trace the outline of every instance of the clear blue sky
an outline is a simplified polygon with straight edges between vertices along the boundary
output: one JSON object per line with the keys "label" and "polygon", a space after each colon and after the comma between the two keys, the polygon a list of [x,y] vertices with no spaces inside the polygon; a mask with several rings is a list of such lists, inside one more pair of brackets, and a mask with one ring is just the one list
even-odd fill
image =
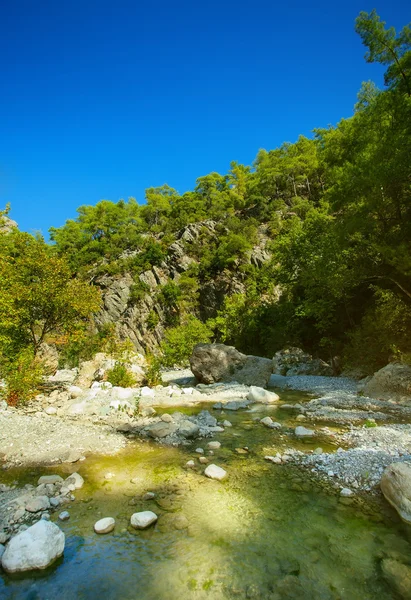
{"label": "clear blue sky", "polygon": [[11,215],[25,231],[41,230],[45,235],[50,226],[61,226],[67,218],[75,218],[77,206],[132,196],[143,202],[145,188],[167,183],[181,192],[192,188],[197,177],[212,171],[226,173],[232,160],[250,165],[259,148],[273,149],[284,141],[295,141],[299,134],[309,135],[313,128],[326,126],[351,115],[361,81],[371,79],[382,85],[382,67],[367,64],[363,58],[365,50],[354,30],[354,19],[360,11],[375,8],[383,20],[399,29],[411,20],[409,0],[286,1],[262,0],[147,1],[131,0],[2,0],[0,7],[0,207],[11,201]]}

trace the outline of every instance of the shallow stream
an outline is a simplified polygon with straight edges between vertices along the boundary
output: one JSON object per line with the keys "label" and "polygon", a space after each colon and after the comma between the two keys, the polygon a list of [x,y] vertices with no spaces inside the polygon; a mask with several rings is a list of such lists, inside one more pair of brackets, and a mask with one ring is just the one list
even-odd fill
{"label": "shallow stream", "polygon": [[[2,475],[2,482],[36,483],[38,476],[48,472],[65,475],[77,469],[86,481],[83,488],[75,492],[76,499],[68,508],[71,520],[58,523],[66,535],[66,548],[63,557],[49,569],[34,576],[0,576],[0,599],[35,600],[147,600],[304,599],[381,600],[397,598],[381,576],[379,562],[382,557],[392,556],[409,563],[411,531],[383,501],[343,503],[336,493],[326,492],[309,480],[309,475],[291,466],[268,464],[263,457],[290,446],[290,439],[253,421],[253,417],[269,415],[286,425],[296,426],[290,415],[272,407],[254,407],[249,411],[227,412],[211,411],[216,417],[230,420],[234,426],[215,436],[223,445],[208,459],[228,470],[229,477],[221,483],[206,478],[195,450],[198,446],[206,449],[207,440],[200,440],[185,448],[162,447],[150,442],[132,441],[124,451],[112,457],[89,457],[82,463],[49,469],[11,470]],[[159,516],[157,525],[145,531],[137,531],[128,526],[131,513],[151,509]],[[117,519],[114,533],[99,536],[93,532],[93,524],[105,515]],[[294,447],[306,449],[320,446],[327,450],[326,441],[295,442]],[[193,458],[198,464],[195,470],[187,470],[184,463]],[[301,401],[301,394],[289,393],[286,401]],[[147,490],[156,493],[154,500],[142,500]],[[204,407],[183,410],[192,414]],[[112,479],[104,479],[107,473],[113,473]],[[58,512],[51,517],[56,522]]]}

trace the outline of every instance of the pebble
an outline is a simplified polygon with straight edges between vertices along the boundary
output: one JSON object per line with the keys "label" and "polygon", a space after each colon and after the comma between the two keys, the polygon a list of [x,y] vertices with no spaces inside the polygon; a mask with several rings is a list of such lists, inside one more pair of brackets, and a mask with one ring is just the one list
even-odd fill
{"label": "pebble", "polygon": [[204,473],[207,477],[216,480],[220,481],[224,479],[227,475],[227,472],[222,468],[214,464],[210,464],[205,470]]}
{"label": "pebble", "polygon": [[200,448],[196,448],[195,452],[199,454],[204,454],[204,449]]}
{"label": "pebble", "polygon": [[64,511],[60,513],[58,517],[60,521],[67,521],[70,517],[70,515],[68,511]]}
{"label": "pebble", "polygon": [[94,531],[99,534],[105,534],[110,532],[114,530],[115,524],[115,519],[110,517],[106,517],[106,518],[101,519],[95,523],[94,527]]}
{"label": "pebble", "polygon": [[208,462],[209,462],[207,458],[203,456],[200,456],[199,458],[199,462],[202,464],[208,464]]}
{"label": "pebble", "polygon": [[193,468],[195,467],[195,463],[194,460],[190,460],[185,464],[186,468]]}
{"label": "pebble", "polygon": [[225,419],[222,423],[222,426],[225,427],[232,427],[232,423],[230,421],[226,420]]}
{"label": "pebble", "polygon": [[216,450],[220,448],[221,447],[221,443],[217,441],[212,441],[207,444],[208,449],[212,450]]}

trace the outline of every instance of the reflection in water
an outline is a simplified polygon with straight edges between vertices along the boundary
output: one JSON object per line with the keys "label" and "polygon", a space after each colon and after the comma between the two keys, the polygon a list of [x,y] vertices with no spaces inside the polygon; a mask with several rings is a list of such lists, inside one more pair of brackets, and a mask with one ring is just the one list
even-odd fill
{"label": "reflection in water", "polygon": [[[228,470],[229,478],[221,484],[207,479],[201,474],[205,467],[199,463],[195,471],[183,469],[190,457],[198,462],[194,449],[198,446],[206,447],[205,439],[186,449],[164,448],[136,441],[115,457],[90,457],[78,467],[86,482],[85,486],[76,492],[76,500],[69,508],[71,520],[59,524],[66,534],[66,547],[63,558],[48,571],[36,575],[0,578],[0,597],[6,599],[82,599],[161,600],[254,598],[263,599],[316,599],[383,600],[392,598],[392,592],[381,578],[379,564],[381,557],[394,555],[407,560],[411,555],[406,530],[391,509],[382,504],[383,512],[341,504],[336,496],[329,495],[312,486],[307,477],[293,468],[266,463],[262,456],[275,452],[290,443],[282,434],[252,422],[253,417],[267,413],[291,426],[290,417],[271,407],[262,407],[256,411],[224,414],[234,425],[217,437],[222,443],[221,450],[215,451],[212,461]],[[131,513],[151,509],[160,516],[156,526],[146,531],[134,531],[128,526]],[[116,518],[115,532],[104,537],[93,533],[93,523],[104,516]],[[5,476],[33,482],[42,471],[10,472]],[[249,454],[238,454],[235,448],[249,446]],[[147,491],[156,492],[153,500],[142,500]],[[110,481],[103,478],[108,471],[115,475]],[[317,440],[304,445],[308,448],[318,446]],[[58,471],[64,474],[65,467],[60,465]]]}

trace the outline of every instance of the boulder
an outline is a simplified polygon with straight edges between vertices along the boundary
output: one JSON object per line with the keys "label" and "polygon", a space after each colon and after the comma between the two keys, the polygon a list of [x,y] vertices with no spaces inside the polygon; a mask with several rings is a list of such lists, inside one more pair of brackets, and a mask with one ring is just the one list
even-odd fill
{"label": "boulder", "polygon": [[28,512],[34,513],[46,510],[50,508],[50,504],[48,496],[43,495],[41,496],[37,496],[31,499],[26,503],[25,508]]}
{"label": "boulder", "polygon": [[174,423],[168,423],[161,421],[148,426],[147,429],[148,435],[153,438],[163,438],[173,434],[177,431],[178,426]]}
{"label": "boulder", "polygon": [[214,464],[209,464],[203,473],[209,478],[220,481],[227,477],[227,472],[222,468]]}
{"label": "boulder", "polygon": [[179,425],[178,430],[179,434],[185,438],[190,439],[195,438],[198,436],[199,432],[199,426],[196,424],[188,420],[184,420],[179,423]]}
{"label": "boulder", "polygon": [[295,435],[300,438],[303,438],[312,437],[315,435],[315,431],[313,430],[308,429],[302,426],[299,426],[295,428]]}
{"label": "boulder", "polygon": [[254,356],[248,356],[241,353],[233,347],[222,344],[200,344],[196,345],[190,358],[190,363],[191,369],[196,378],[202,383],[211,384],[221,381],[226,382],[230,382],[235,381],[239,383],[261,387],[266,387],[272,372],[272,361],[265,358]]}
{"label": "boulder", "polygon": [[254,403],[269,404],[277,402],[280,398],[277,394],[256,386],[251,386],[249,394],[247,395],[247,399]]}
{"label": "boulder", "polygon": [[285,376],[307,375],[326,376],[331,376],[334,374],[331,366],[323,360],[314,358],[309,354],[305,352],[301,349],[296,347],[292,347],[276,352],[273,358],[273,373]]}
{"label": "boulder", "polygon": [[381,479],[380,486],[383,494],[387,501],[395,508],[402,519],[406,522],[411,524],[411,464],[403,462],[398,462],[390,465],[385,469]]}
{"label": "boulder", "polygon": [[106,518],[101,519],[95,523],[94,527],[94,531],[99,534],[105,534],[110,532],[114,530],[115,524],[115,519],[110,517],[106,517]]}
{"label": "boulder", "polygon": [[390,363],[375,373],[371,379],[366,383],[363,392],[365,396],[385,400],[392,400],[411,403],[411,366],[399,363]]}
{"label": "boulder", "polygon": [[7,572],[16,572],[27,571],[35,569],[45,569],[64,553],[65,536],[58,526],[51,522],[46,520],[40,520],[29,528],[12,538],[8,544],[2,558],[1,562],[3,569]]}
{"label": "boulder", "polygon": [[402,564],[398,561],[386,558],[386,559],[382,560],[381,565],[382,575],[387,582],[399,595],[399,596],[405,600],[411,600],[411,566]]}
{"label": "boulder", "polygon": [[74,485],[74,489],[79,489],[83,486],[84,482],[84,480],[81,475],[80,476],[77,472],[73,472],[65,481],[65,485]]}
{"label": "boulder", "polygon": [[137,529],[145,529],[157,521],[158,517],[154,512],[150,511],[143,511],[138,513],[134,513],[131,517],[130,522],[132,526]]}

